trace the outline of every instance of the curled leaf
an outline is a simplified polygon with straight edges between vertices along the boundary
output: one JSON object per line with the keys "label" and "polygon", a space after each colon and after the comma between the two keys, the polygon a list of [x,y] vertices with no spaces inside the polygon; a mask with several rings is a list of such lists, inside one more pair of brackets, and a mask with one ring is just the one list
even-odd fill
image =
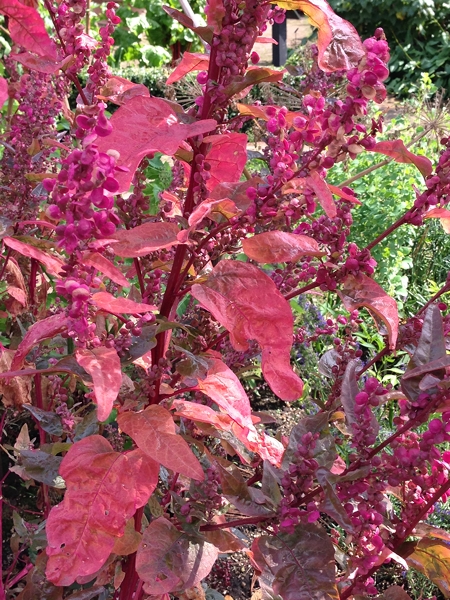
{"label": "curled leaf", "polygon": [[396,301],[385,292],[378,283],[369,277],[361,273],[356,276],[350,274],[345,277],[342,291],[338,292],[345,307],[349,311],[364,307],[383,320],[388,330],[389,346],[391,349],[395,348],[398,335],[399,319],[397,305]]}
{"label": "curled leaf", "polygon": [[112,281],[123,287],[129,287],[130,283],[118,268],[109,260],[98,252],[85,252],[83,255],[83,263],[89,266],[92,266],[105,275]]}
{"label": "curled leaf", "polygon": [[290,364],[290,350],[292,345],[293,317],[290,306],[280,293],[271,279],[256,266],[246,263],[236,261],[222,260],[213,270],[205,284],[193,284],[191,291],[193,297],[221,323],[230,333],[230,340],[234,348],[240,352],[248,349],[250,340],[256,340],[262,348],[262,369],[264,377],[274,393],[284,400],[296,400],[302,395],[303,383],[293,371]]}
{"label": "curled leaf", "polygon": [[35,247],[25,243],[17,239],[9,237],[5,237],[3,241],[8,247],[27,257],[32,258],[43,264],[51,275],[60,275],[62,272],[63,261],[55,256],[52,256]]}
{"label": "curled leaf", "polygon": [[40,342],[46,339],[53,337],[67,329],[67,316],[63,313],[58,313],[35,323],[30,327],[18,347],[11,364],[11,371],[15,371],[21,368],[24,364],[25,358],[32,348]]}
{"label": "curled leaf", "polygon": [[386,141],[378,142],[371,150],[372,152],[376,152],[392,158],[399,163],[409,163],[413,164],[417,167],[424,177],[430,176],[434,168],[431,162],[426,156],[417,155],[409,151],[402,140],[395,140],[393,141]]}
{"label": "curled leaf", "polygon": [[347,21],[336,15],[326,0],[277,0],[277,5],[288,10],[301,10],[308,16],[311,24],[318,28],[318,65],[324,72],[331,72],[344,69],[348,70],[353,67],[357,67],[360,61],[365,55],[365,50],[356,29]]}

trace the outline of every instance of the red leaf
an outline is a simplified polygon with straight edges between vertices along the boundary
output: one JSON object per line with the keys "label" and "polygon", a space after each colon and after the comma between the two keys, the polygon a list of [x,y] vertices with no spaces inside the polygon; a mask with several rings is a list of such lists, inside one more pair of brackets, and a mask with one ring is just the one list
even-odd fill
{"label": "red leaf", "polygon": [[57,54],[57,46],[49,36],[45,28],[44,21],[35,8],[25,5],[18,0],[0,0],[0,12],[9,18],[9,32],[14,43],[22,47],[26,50],[43,57],[51,57],[56,58]]}
{"label": "red leaf", "polygon": [[235,77],[232,82],[225,88],[224,92],[229,98],[243,90],[256,84],[267,82],[277,82],[282,80],[285,71],[279,71],[265,67],[250,67],[243,77]]}
{"label": "red leaf", "polygon": [[7,101],[9,97],[8,88],[8,82],[2,77],[0,77],[0,107]]}
{"label": "red leaf", "polygon": [[361,203],[357,198],[337,187],[328,183],[327,184],[327,185],[330,191],[335,195],[342,199],[344,199],[351,202],[355,204],[359,204],[360,205]]}
{"label": "red leaf", "polygon": [[320,251],[319,245],[314,239],[304,235],[300,235],[279,231],[268,231],[243,240],[242,245],[244,252],[251,259],[263,263],[275,263],[297,261],[304,256],[309,256],[320,257],[326,253]]}
{"label": "red leaf", "polygon": [[116,231],[113,238],[119,241],[113,245],[113,249],[118,256],[131,258],[144,256],[156,250],[167,248],[179,244],[177,237],[180,230],[175,223],[157,222],[148,222],[133,229]]}
{"label": "red leaf", "polygon": [[210,44],[212,42],[213,34],[213,29],[207,25],[207,27],[203,26],[196,27],[191,19],[181,11],[172,8],[167,6],[163,6],[163,10],[168,14],[174,19],[180,23],[185,27],[195,32],[199,37],[205,41]]}
{"label": "red leaf", "polygon": [[100,292],[93,294],[92,299],[97,307],[113,314],[119,314],[123,313],[130,314],[140,314],[158,310],[157,306],[142,303],[138,303],[126,298],[120,297],[116,298],[111,294],[107,292]]}
{"label": "red leaf", "polygon": [[321,177],[317,171],[312,171],[306,181],[315,193],[324,211],[329,218],[335,218],[337,214],[337,209],[330,190],[325,180]]}
{"label": "red leaf", "polygon": [[142,159],[151,153],[158,152],[171,156],[176,153],[180,144],[188,138],[197,136],[214,130],[217,125],[216,121],[210,119],[194,122],[189,124],[179,123],[175,112],[165,100],[152,97],[136,96],[120,107],[112,116],[110,120],[113,130],[109,136],[100,138],[96,142],[100,152],[107,152],[112,149],[116,150],[120,155],[117,163],[122,167],[126,167],[129,171],[115,174],[120,186],[116,193],[126,192],[130,187],[134,174]]}
{"label": "red leaf", "polygon": [[398,334],[399,321],[397,305],[396,301],[391,297],[371,278],[363,274],[358,274],[358,276],[346,275],[342,291],[338,292],[346,309],[350,311],[354,310],[360,307],[364,307],[375,313],[378,317],[382,319],[386,326],[388,331],[389,345],[391,349],[395,348]]}
{"label": "red leaf", "polygon": [[246,191],[248,187],[257,186],[262,180],[256,177],[246,181],[230,183],[227,182],[218,184],[211,193],[210,197],[214,199],[229,199],[236,205],[239,210],[246,211],[251,203]]}
{"label": "red leaf", "polygon": [[125,104],[128,101],[135,96],[150,96],[149,90],[142,84],[137,84],[118,76],[113,76],[108,79],[106,84],[101,88],[100,93],[97,97],[98,99],[109,101],[119,105]]}
{"label": "red leaf", "polygon": [[153,405],[138,413],[128,412],[120,414],[117,419],[121,430],[131,437],[142,451],[152,459],[172,470],[197,480],[204,480],[204,474],[199,462],[184,439],[175,432],[175,424],[171,415],[166,409],[158,405]]}
{"label": "red leaf", "polygon": [[220,431],[230,431],[233,422],[230,416],[224,413],[218,412],[207,406],[184,400],[173,400],[172,407],[177,411],[173,414],[195,421],[203,422],[214,426]]}
{"label": "red leaf", "polygon": [[50,274],[58,276],[62,273],[61,269],[64,263],[60,259],[50,255],[35,247],[25,243],[17,239],[9,237],[5,237],[3,241],[7,246],[25,256],[37,260],[45,266]]}
{"label": "red leaf", "polygon": [[277,0],[277,5],[288,10],[302,10],[309,18],[310,23],[318,29],[318,65],[324,72],[331,72],[339,70],[348,70],[353,67],[357,67],[360,61],[365,55],[365,50],[356,29],[347,21],[336,15],[328,3],[324,0]]}
{"label": "red leaf", "polygon": [[391,157],[398,163],[409,163],[413,164],[417,167],[424,177],[430,176],[434,168],[431,162],[426,156],[415,155],[406,148],[402,140],[396,140],[392,141],[385,141],[379,142],[370,150]]}
{"label": "red leaf", "polygon": [[144,582],[144,591],[153,596],[170,592],[179,592],[193,587],[202,581],[209,573],[218,555],[218,549],[211,544],[201,539],[190,538],[187,534],[177,529],[173,524],[163,517],[159,517],[148,526],[143,535],[142,541],[136,556],[136,570],[139,576]]}
{"label": "red leaf", "polygon": [[92,266],[105,275],[112,281],[123,287],[129,287],[130,283],[118,268],[104,256],[96,252],[92,252],[86,251],[83,255],[83,263],[88,266]]}
{"label": "red leaf", "polygon": [[67,329],[67,316],[63,313],[58,313],[35,323],[30,327],[18,347],[11,365],[11,371],[16,371],[22,367],[27,355],[33,347],[43,340],[53,337]]}
{"label": "red leaf", "polygon": [[120,359],[114,348],[99,347],[91,349],[79,349],[76,353],[76,359],[79,365],[85,369],[92,378],[98,417],[99,422],[107,419],[111,412],[113,404],[117,397],[122,383],[122,375]]}
{"label": "red leaf", "polygon": [[234,202],[228,199],[215,200],[207,199],[196,206],[195,208],[189,217],[188,221],[190,228],[195,228],[203,219],[207,217],[214,221],[219,223],[228,220],[237,215],[241,212],[236,206]]}
{"label": "red leaf", "polygon": [[117,539],[123,535],[127,521],[132,517],[136,509],[144,505],[157,485],[159,470],[158,465],[146,457],[138,450],[125,454],[115,452],[107,440],[99,435],[91,435],[72,445],[61,464],[60,473],[66,483],[67,489],[63,502],[52,508],[46,526],[48,542],[47,553],[49,557],[46,572],[48,579],[57,585],[64,586],[71,585],[77,578],[95,573],[107,560]]}
{"label": "red leaf", "polygon": [[198,53],[191,53],[186,51],[177,67],[173,70],[166,82],[167,85],[173,84],[183,78],[188,73],[195,71],[207,71],[209,67],[209,55]]}
{"label": "red leaf", "polygon": [[233,419],[237,423],[243,427],[253,429],[253,424],[251,416],[251,407],[248,397],[239,380],[227,365],[217,358],[211,357],[207,359],[209,366],[205,379],[199,379],[196,388],[201,391],[209,397]]}
{"label": "red leaf", "polygon": [[214,136],[214,140],[206,137],[205,142],[212,141],[212,146],[206,156],[206,160],[211,166],[210,174],[211,178],[206,182],[206,186],[210,192],[218,185],[224,182],[229,181],[233,182],[239,180],[242,174],[247,161],[246,144],[247,146],[247,135],[239,133],[224,134],[226,135]]}
{"label": "red leaf", "polygon": [[191,290],[192,296],[222,324],[230,333],[230,340],[233,347],[239,351],[248,350],[248,340],[256,340],[262,348],[262,369],[264,377],[274,393],[284,400],[296,400],[302,395],[303,383],[293,371],[290,365],[290,354],[293,332],[293,317],[289,304],[280,293],[271,279],[256,266],[238,261],[222,260],[213,270],[205,284],[194,284]]}

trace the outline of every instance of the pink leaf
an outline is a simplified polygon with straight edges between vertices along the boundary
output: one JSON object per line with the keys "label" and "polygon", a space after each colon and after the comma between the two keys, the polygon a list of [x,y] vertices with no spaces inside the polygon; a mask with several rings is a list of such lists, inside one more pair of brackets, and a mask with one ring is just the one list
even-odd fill
{"label": "pink leaf", "polygon": [[144,590],[153,597],[162,594],[170,592],[180,592],[193,587],[200,583],[209,573],[218,555],[218,548],[200,538],[194,538],[179,530],[169,521],[162,516],[151,523],[145,531],[136,558],[136,569],[139,576],[144,582]]}
{"label": "pink leaf", "polygon": [[129,314],[141,314],[158,310],[157,306],[142,303],[138,303],[126,298],[120,297],[115,297],[111,294],[107,292],[100,292],[93,294],[92,299],[95,305],[99,308],[113,314],[120,314],[124,313]]}
{"label": "pink leaf", "polygon": [[300,235],[276,230],[262,233],[243,240],[242,245],[244,252],[251,259],[263,263],[275,263],[297,261],[302,257],[307,256],[319,257],[324,256],[325,253],[321,251],[318,244],[314,239],[304,235]]}
{"label": "pink leaf", "polygon": [[166,155],[173,156],[182,142],[189,138],[215,130],[217,123],[211,119],[198,121],[188,124],[178,122],[177,115],[167,102],[161,99],[152,97],[136,96],[120,107],[111,117],[112,132],[109,136],[100,138],[96,143],[100,152],[107,152],[112,149],[117,151],[120,155],[117,163],[122,167],[126,167],[129,171],[115,174],[120,186],[116,192],[120,193],[128,191],[137,168],[144,157],[155,152],[161,152]]}
{"label": "pink leaf", "polygon": [[250,206],[251,202],[247,194],[247,188],[256,186],[263,181],[259,178],[255,177],[243,182],[223,182],[216,186],[209,196],[213,199],[227,199],[232,201],[240,211],[245,211]]}
{"label": "pink leaf", "polygon": [[237,423],[242,427],[253,428],[253,424],[251,416],[251,407],[248,397],[239,380],[227,365],[223,361],[213,357],[208,357],[207,360],[209,367],[205,379],[199,379],[196,388],[208,396],[221,408]]}
{"label": "pink leaf", "polygon": [[207,199],[197,205],[189,217],[188,222],[190,227],[193,228],[200,223],[203,219],[207,217],[216,222],[223,222],[232,218],[241,212],[236,206],[234,202],[228,199],[216,200]]}
{"label": "pink leaf", "polygon": [[187,74],[193,71],[207,71],[209,66],[209,55],[198,53],[191,53],[186,51],[177,67],[173,70],[166,82],[167,85],[173,84],[183,78]]}
{"label": "pink leaf", "polygon": [[8,88],[8,82],[2,77],[0,77],[0,108],[7,101],[9,97]]}
{"label": "pink leaf", "polygon": [[398,334],[399,320],[397,305],[396,301],[385,292],[378,283],[369,277],[361,273],[357,276],[349,275],[345,277],[342,291],[338,292],[346,309],[350,311],[363,307],[368,309],[384,321],[388,331],[389,345],[391,349],[395,348]]}
{"label": "pink leaf", "polygon": [[175,424],[171,415],[166,409],[158,405],[152,405],[140,413],[128,412],[120,414],[117,419],[121,430],[131,437],[142,451],[152,459],[172,470],[197,480],[204,480],[204,474],[199,462],[184,439],[175,432]]}
{"label": "pink leaf", "polygon": [[8,56],[29,69],[48,74],[53,74],[57,72],[73,59],[71,55],[61,61],[52,56],[38,56],[25,52],[17,54],[12,53]]}
{"label": "pink leaf", "polygon": [[50,255],[35,247],[25,243],[17,239],[9,237],[5,237],[3,241],[7,246],[25,256],[37,260],[45,266],[50,274],[55,275],[60,275],[62,271],[63,261],[60,259]]}
{"label": "pink leaf", "polygon": [[67,489],[63,502],[52,508],[46,524],[48,543],[47,550],[48,560],[46,574],[48,579],[58,586],[70,586],[77,578],[95,573],[107,560],[117,539],[123,536],[126,524],[138,508],[145,504],[157,485],[159,470],[158,465],[146,457],[138,450],[125,454],[115,452],[107,440],[99,435],[92,435],[73,444],[61,463],[60,472],[66,483]]}
{"label": "pink leaf", "polygon": [[212,166],[210,171],[211,177],[206,183],[208,190],[212,191],[215,187],[223,182],[230,181],[239,181],[247,161],[246,144],[247,146],[247,135],[239,133],[232,133],[218,136],[213,136],[214,139],[206,138],[205,142],[212,141],[211,148],[206,156],[206,161]]}
{"label": "pink leaf", "polygon": [[21,368],[24,364],[25,358],[33,347],[43,340],[53,337],[67,329],[67,316],[63,313],[58,313],[35,323],[30,327],[18,347],[11,365],[11,371],[15,371]]}
{"label": "pink leaf", "polygon": [[83,253],[83,264],[96,268],[97,270],[105,275],[112,281],[123,287],[129,287],[130,283],[122,273],[112,262],[102,255],[96,252],[90,252],[88,251]]}
{"label": "pink leaf", "polygon": [[310,23],[318,29],[318,47],[319,51],[318,64],[321,69],[326,72],[333,72],[339,70],[348,70],[353,67],[357,67],[360,61],[365,55],[365,50],[356,29],[347,21],[336,15],[326,0],[277,0],[277,5],[288,10],[302,10],[309,18]]}
{"label": "pink leaf", "polygon": [[315,193],[324,211],[329,218],[335,218],[337,214],[337,209],[330,190],[325,180],[321,177],[317,171],[311,171],[310,176],[306,180]]}
{"label": "pink leaf", "polygon": [[396,140],[392,141],[385,141],[379,142],[370,150],[392,158],[399,163],[409,163],[413,164],[417,167],[424,177],[430,176],[434,168],[431,162],[426,156],[415,155],[406,148],[402,140]]}
{"label": "pink leaf", "polygon": [[144,256],[156,250],[172,247],[179,244],[177,236],[180,230],[175,223],[159,222],[148,222],[133,229],[116,231],[113,238],[119,241],[113,244],[113,249],[118,256],[131,258]]}
{"label": "pink leaf", "polygon": [[122,383],[122,375],[120,359],[114,348],[99,347],[91,349],[79,349],[76,353],[76,359],[79,365],[85,369],[92,378],[95,397],[95,401],[97,405],[98,420],[103,421],[107,419],[111,412],[113,404],[117,397]]}
{"label": "pink leaf", "polygon": [[0,0],[0,12],[9,18],[9,31],[13,42],[28,51],[43,57],[46,56],[56,58],[57,52],[56,44],[50,38],[45,28],[44,22],[42,18],[34,7],[27,6],[18,0]]}
{"label": "pink leaf", "polygon": [[171,407],[175,409],[175,415],[180,416],[195,421],[203,422],[214,426],[220,431],[231,431],[233,421],[229,415],[219,412],[218,412],[207,406],[184,400],[174,400]]}
{"label": "pink leaf", "polygon": [[101,88],[100,93],[97,97],[102,100],[106,100],[114,103],[120,105],[124,104],[135,96],[150,96],[149,90],[142,84],[137,84],[118,76],[111,76],[103,87]]}
{"label": "pink leaf", "polygon": [[238,351],[248,350],[248,340],[256,340],[262,348],[262,369],[264,377],[274,393],[284,400],[295,400],[302,396],[303,383],[292,370],[290,363],[290,354],[293,338],[293,317],[289,304],[280,293],[271,279],[256,266],[238,261],[222,260],[213,270],[205,284],[193,284],[191,291],[193,297],[198,300],[202,307],[209,311],[219,323],[229,330],[231,345]]}

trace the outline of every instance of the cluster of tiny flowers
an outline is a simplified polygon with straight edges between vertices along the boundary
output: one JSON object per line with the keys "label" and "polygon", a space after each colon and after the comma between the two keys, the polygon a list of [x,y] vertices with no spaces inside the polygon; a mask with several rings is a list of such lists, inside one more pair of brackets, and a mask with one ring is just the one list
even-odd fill
{"label": "cluster of tiny flowers", "polygon": [[71,60],[66,69],[66,73],[69,78],[77,77],[78,74],[87,63],[92,53],[92,49],[96,44],[95,40],[85,34],[84,19],[86,14],[87,4],[86,0],[64,0],[56,7],[51,7],[55,24],[63,50],[67,56],[71,56]]}
{"label": "cluster of tiny flowers", "polygon": [[[42,139],[55,136],[55,118],[59,113],[62,105],[58,97],[64,96],[64,86],[60,77],[55,77],[35,71],[31,71],[22,75],[13,85],[15,91],[14,98],[19,104],[10,124],[10,128],[4,135],[4,152],[0,163],[1,169],[0,179],[2,183],[2,216],[14,220],[35,218],[36,208],[45,197],[45,191],[30,180],[30,174],[44,172],[50,169],[48,158],[52,151],[50,147],[42,146]],[[15,69],[13,61],[8,61],[8,67]]]}
{"label": "cluster of tiny flowers", "polygon": [[381,397],[387,393],[386,389],[382,387],[376,378],[372,377],[366,380],[364,390],[358,393],[355,398],[355,421],[352,425],[352,446],[358,449],[358,456],[364,456],[368,451],[371,446],[375,443],[378,431],[378,422],[372,410],[381,404]]}
{"label": "cluster of tiny flowers", "polygon": [[180,510],[181,514],[185,517],[187,522],[192,522],[193,516],[192,514],[194,507],[200,505],[205,513],[207,519],[210,519],[224,505],[224,499],[221,493],[221,487],[219,473],[217,468],[212,463],[205,471],[205,478],[202,482],[197,481],[191,485],[189,492],[189,500],[181,506]]}
{"label": "cluster of tiny flowers", "polygon": [[303,504],[302,500],[311,489],[314,480],[315,472],[320,465],[314,457],[316,445],[320,435],[319,433],[314,434],[308,432],[301,437],[297,446],[296,451],[288,468],[284,473],[281,480],[283,495],[279,508],[280,516],[280,530],[292,533],[297,525],[301,522],[316,522],[320,517],[320,513],[317,505],[315,501],[308,502],[304,508],[298,508]]}

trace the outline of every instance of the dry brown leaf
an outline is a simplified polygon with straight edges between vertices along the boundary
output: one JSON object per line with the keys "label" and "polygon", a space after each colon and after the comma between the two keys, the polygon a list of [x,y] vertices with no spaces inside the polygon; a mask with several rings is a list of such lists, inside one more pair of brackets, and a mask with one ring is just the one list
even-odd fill
{"label": "dry brown leaf", "polygon": [[[31,403],[31,377],[13,377],[15,378],[8,379],[0,378],[0,393],[2,396],[2,401],[5,406],[21,407],[24,403]],[[9,371],[15,352],[11,350],[5,349],[0,353],[0,372],[3,373]]]}

